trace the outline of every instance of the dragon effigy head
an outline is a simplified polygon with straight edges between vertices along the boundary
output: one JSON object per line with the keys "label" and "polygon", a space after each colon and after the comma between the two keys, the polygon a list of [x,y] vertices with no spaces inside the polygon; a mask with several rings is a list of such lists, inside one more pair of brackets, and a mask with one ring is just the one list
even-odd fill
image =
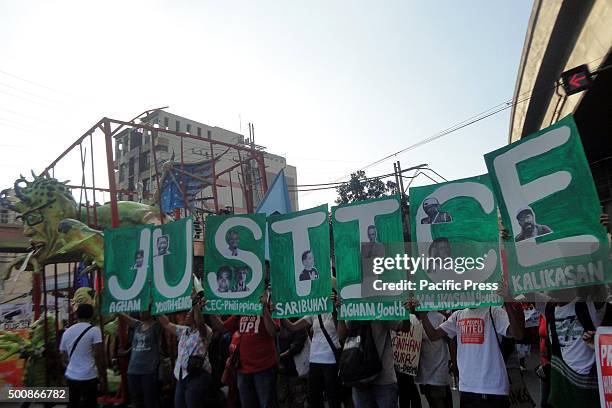
{"label": "dragon effigy head", "polygon": [[15,181],[12,195],[10,190],[3,190],[0,194],[0,206],[17,212],[24,223],[24,235],[29,238],[33,256],[39,262],[43,264],[59,250],[64,244],[62,236],[58,231],[59,222],[63,219],[77,217],[77,204],[66,182],[62,182],[48,176],[36,176],[32,171],[33,181],[28,181],[23,175]]}

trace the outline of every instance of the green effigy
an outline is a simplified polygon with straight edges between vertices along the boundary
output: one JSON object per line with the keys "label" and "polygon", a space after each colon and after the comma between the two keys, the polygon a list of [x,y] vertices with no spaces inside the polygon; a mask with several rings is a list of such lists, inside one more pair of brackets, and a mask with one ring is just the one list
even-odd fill
{"label": "green effigy", "polygon": [[[15,211],[24,224],[23,234],[30,240],[30,252],[12,262],[2,274],[4,279],[10,277],[12,269],[26,262],[31,270],[38,273],[44,265],[53,263],[82,261],[91,268],[104,267],[103,232],[90,227],[82,221],[87,219],[85,208],[79,208],[67,184],[49,176],[38,176],[32,173],[33,177],[31,181],[22,176],[15,181],[12,191],[7,189],[0,192],[0,207]],[[160,212],[158,208],[141,203],[120,201],[118,207],[120,226],[131,226],[160,223]],[[96,205],[97,227],[102,229],[111,227],[110,204]]]}

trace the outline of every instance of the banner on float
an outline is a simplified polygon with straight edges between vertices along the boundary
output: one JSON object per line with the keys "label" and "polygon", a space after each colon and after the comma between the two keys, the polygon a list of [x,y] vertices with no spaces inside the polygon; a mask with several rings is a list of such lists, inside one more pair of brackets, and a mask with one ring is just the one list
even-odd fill
{"label": "banner on float", "polygon": [[608,407],[612,406],[612,387],[609,385],[612,384],[612,327],[598,327],[596,332],[595,341],[595,349],[597,374],[600,402],[600,407]]}
{"label": "banner on float", "polygon": [[205,233],[204,287],[206,301],[205,313],[214,314],[260,315],[262,311],[260,299],[265,286],[264,276],[265,272],[265,251],[264,234],[266,222],[266,214],[247,214],[243,215],[215,216],[211,215],[206,218]]}
{"label": "banner on float", "polygon": [[415,318],[410,317],[411,324],[408,332],[403,331],[393,332],[391,340],[395,370],[400,373],[415,376],[417,375],[422,341],[423,329],[422,324]]}
{"label": "banner on float", "polygon": [[332,312],[332,302],[330,297],[332,293],[330,255],[330,229],[327,205],[322,205],[311,209],[282,215],[269,216],[268,221],[269,235],[271,286],[274,290],[272,298],[274,304],[273,317],[281,318],[306,316]]}
{"label": "banner on float", "polygon": [[339,319],[350,320],[388,320],[407,319],[408,313],[403,304],[407,296],[406,271],[394,266],[383,269],[380,265],[380,260],[404,255],[404,244],[400,201],[399,196],[386,196],[381,198],[361,201],[332,208],[333,240],[337,284],[341,303]]}
{"label": "banner on float", "polygon": [[409,192],[411,213],[412,261],[414,268],[413,282],[420,305],[420,310],[441,310],[488,306],[501,304],[501,300],[496,292],[502,279],[502,271],[499,246],[498,211],[489,175],[482,175],[428,186],[410,188]]}
{"label": "banner on float", "polygon": [[191,304],[193,257],[193,219],[190,217],[155,227],[152,234],[152,280],[153,284],[152,288],[153,298],[152,314],[157,315],[187,310],[191,309]]}
{"label": "banner on float", "polygon": [[584,153],[577,128],[572,116],[568,116],[549,127],[512,144],[485,155],[485,161],[491,177],[501,212],[503,224],[512,237],[505,243],[510,291],[515,294],[591,285],[610,282],[609,245],[605,229],[599,222],[601,208],[588,163]]}
{"label": "banner on float", "polygon": [[153,225],[142,225],[144,226],[107,229],[104,233],[104,284],[102,294],[102,313],[106,315],[120,312],[125,313],[144,311],[148,310],[151,291],[149,283],[152,263],[151,240]]}

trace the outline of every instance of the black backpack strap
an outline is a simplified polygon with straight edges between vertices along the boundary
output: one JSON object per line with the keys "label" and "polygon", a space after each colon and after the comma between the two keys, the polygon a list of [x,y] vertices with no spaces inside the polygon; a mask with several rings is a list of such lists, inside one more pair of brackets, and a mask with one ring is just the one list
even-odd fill
{"label": "black backpack strap", "polygon": [[321,314],[317,315],[317,316],[320,327],[331,349],[334,354],[334,356],[337,356],[338,352],[338,351],[330,336],[325,327],[322,318]]}
{"label": "black backpack strap", "polygon": [[495,324],[493,315],[492,314],[492,308],[493,307],[489,306],[489,313],[494,332],[495,339],[499,349],[500,353],[504,359],[505,362],[506,358],[503,351],[502,345],[498,337],[497,338],[498,335]]}
{"label": "black backpack strap", "polygon": [[562,358],[560,346],[556,330],[555,310],[556,306],[556,302],[548,302],[545,307],[545,314],[547,329],[548,333],[550,337],[551,355],[556,356]]}
{"label": "black backpack strap", "polygon": [[575,309],[577,318],[580,323],[585,331],[595,331],[596,329],[594,325],[586,302],[582,301],[578,301],[575,305]]}
{"label": "black backpack strap", "polygon": [[81,333],[77,338],[73,344],[71,351],[69,355],[69,359],[72,356],[76,348],[76,347],[82,338],[88,331],[94,327],[95,326],[91,325],[89,326],[81,332]]}
{"label": "black backpack strap", "polygon": [[604,315],[602,321],[601,326],[612,326],[612,306],[610,303],[606,302],[604,306]]}

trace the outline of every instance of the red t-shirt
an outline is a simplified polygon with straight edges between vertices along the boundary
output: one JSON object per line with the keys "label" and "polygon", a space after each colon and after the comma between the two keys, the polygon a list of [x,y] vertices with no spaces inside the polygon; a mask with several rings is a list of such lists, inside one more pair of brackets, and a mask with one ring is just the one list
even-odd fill
{"label": "red t-shirt", "polygon": [[[275,344],[275,337],[268,334],[264,325],[262,316],[232,316],[223,323],[226,329],[233,332],[238,331],[240,334],[239,347],[240,363],[237,371],[247,374],[259,372],[274,366],[277,364],[277,354]],[[274,324],[277,329],[281,328],[279,319],[273,319]]]}

